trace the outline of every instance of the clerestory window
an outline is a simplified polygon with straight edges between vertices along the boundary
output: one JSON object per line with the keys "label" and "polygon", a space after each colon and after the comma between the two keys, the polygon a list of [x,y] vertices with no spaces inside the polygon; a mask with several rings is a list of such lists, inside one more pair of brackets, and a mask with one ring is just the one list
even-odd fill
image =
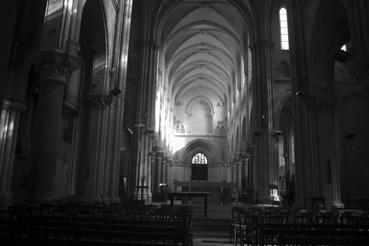
{"label": "clerestory window", "polygon": [[287,11],[285,7],[281,8],[279,12],[280,24],[280,30],[281,46],[281,50],[289,50],[289,41],[288,30]]}

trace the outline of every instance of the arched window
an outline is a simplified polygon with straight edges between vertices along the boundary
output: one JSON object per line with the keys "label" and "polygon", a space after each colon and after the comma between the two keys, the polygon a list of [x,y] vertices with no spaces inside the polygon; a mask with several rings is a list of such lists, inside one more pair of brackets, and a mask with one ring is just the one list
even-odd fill
{"label": "arched window", "polygon": [[280,27],[281,45],[281,49],[284,50],[289,50],[289,44],[288,29],[287,12],[286,8],[282,7],[279,12],[280,23]]}
{"label": "arched window", "polygon": [[192,159],[191,178],[191,180],[197,180],[206,181],[208,178],[208,169],[207,171],[208,166],[206,165],[207,163],[207,159],[205,155],[203,153],[199,152],[200,153],[195,154]]}
{"label": "arched window", "polygon": [[205,155],[201,153],[197,153],[197,154],[193,156],[192,160],[192,164],[207,164],[207,159]]}

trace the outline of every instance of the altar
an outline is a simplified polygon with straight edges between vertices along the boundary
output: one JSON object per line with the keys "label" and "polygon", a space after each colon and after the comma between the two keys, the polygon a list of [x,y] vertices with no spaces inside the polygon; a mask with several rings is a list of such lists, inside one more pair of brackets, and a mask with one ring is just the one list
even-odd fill
{"label": "altar", "polygon": [[168,194],[168,198],[170,201],[172,206],[174,204],[174,200],[179,198],[188,197],[190,201],[192,197],[202,197],[204,200],[204,216],[207,217],[208,199],[208,195],[212,194],[209,192],[169,192]]}
{"label": "altar", "polygon": [[235,200],[238,195],[237,183],[218,182],[196,181],[177,181],[174,183],[175,191],[178,192],[209,192],[209,199],[217,202],[221,202],[228,203],[234,198]]}

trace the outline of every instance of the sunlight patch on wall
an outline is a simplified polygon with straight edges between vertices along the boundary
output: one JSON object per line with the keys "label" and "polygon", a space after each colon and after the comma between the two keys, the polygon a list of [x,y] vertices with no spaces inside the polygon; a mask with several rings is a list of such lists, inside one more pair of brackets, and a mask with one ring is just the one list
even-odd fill
{"label": "sunlight patch on wall", "polygon": [[173,154],[182,149],[186,146],[186,139],[184,138],[172,136],[170,142],[171,150],[172,154]]}

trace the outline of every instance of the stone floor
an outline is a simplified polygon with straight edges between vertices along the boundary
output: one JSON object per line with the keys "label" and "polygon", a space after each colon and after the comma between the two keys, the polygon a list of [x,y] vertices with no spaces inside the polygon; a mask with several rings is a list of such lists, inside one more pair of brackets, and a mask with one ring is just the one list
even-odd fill
{"label": "stone floor", "polygon": [[233,245],[229,239],[229,220],[215,219],[200,220],[194,219],[193,224],[193,245],[196,246],[218,245],[227,246]]}
{"label": "stone floor", "polygon": [[203,208],[203,202],[200,200],[195,200],[190,202],[193,208],[193,246],[228,246],[235,245],[230,242],[229,237],[229,229],[231,217],[231,204],[225,205],[220,204],[215,201],[209,201],[208,206],[208,214],[207,218],[204,217]]}

